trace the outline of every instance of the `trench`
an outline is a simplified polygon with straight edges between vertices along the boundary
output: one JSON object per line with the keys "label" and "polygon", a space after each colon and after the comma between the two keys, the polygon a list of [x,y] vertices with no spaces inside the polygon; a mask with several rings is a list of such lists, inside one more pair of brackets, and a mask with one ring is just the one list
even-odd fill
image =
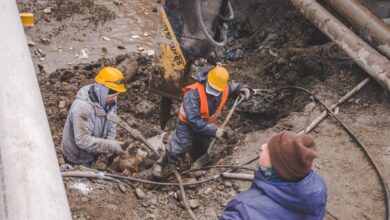
{"label": "trench", "polygon": [[[231,79],[257,89],[271,89],[292,85],[302,86],[317,93],[329,104],[342,94],[346,93],[352,84],[360,82],[366,75],[340,49],[327,39],[287,1],[280,0],[274,1],[266,0],[248,1],[246,5],[234,0],[233,5],[237,10],[237,19],[232,23],[227,47],[216,52],[218,59],[231,71]],[[146,49],[153,48],[150,37],[142,37],[143,32],[153,33],[153,13],[146,14],[150,2],[134,1],[121,9],[124,16],[112,20],[116,26],[111,41],[102,43],[101,37],[106,35],[105,24],[99,23],[96,27],[93,21],[96,17],[89,17],[93,23],[83,21],[82,25],[93,25],[86,28],[86,32],[96,29],[100,33],[88,43],[92,52],[89,60],[74,59],[74,50],[64,49],[64,53],[50,49],[54,43],[38,45],[48,52],[44,61],[34,56],[40,86],[60,166],[64,164],[60,147],[63,127],[70,107],[78,90],[83,86],[94,82],[94,77],[101,67],[107,65],[128,68],[137,60],[138,68],[127,85],[129,92],[119,97],[119,114],[130,126],[139,130],[155,145],[163,146],[174,129],[179,103],[175,101],[166,130],[160,131],[158,111],[159,96],[147,90],[148,79],[152,71],[152,59],[134,51],[141,45]],[[82,180],[70,178],[64,180],[74,219],[120,219],[124,216],[129,219],[189,219],[183,207],[180,193],[176,187],[155,187],[134,183],[125,186],[100,180]],[[332,127],[331,120],[314,132],[319,141],[327,145],[320,150],[321,157],[315,168],[329,180],[330,193],[329,208],[338,217],[378,219],[382,216],[383,199],[371,169],[367,164],[354,160],[365,161],[364,157],[353,149],[353,145],[338,128]],[[298,130],[321,109],[312,105],[313,100],[305,94],[290,91],[276,94],[261,93],[241,105],[229,123],[231,136],[223,143],[219,143],[220,155],[212,160],[210,164],[237,164],[257,153],[259,145],[275,132],[283,130]],[[376,157],[381,159],[382,166],[390,165],[388,159],[382,159],[383,149],[377,146],[390,142],[386,136],[388,110],[384,109],[385,96],[377,85],[373,85],[360,96],[346,104],[341,113],[372,146]],[[218,180],[212,183],[187,190],[189,199],[199,203],[194,210],[202,219],[215,219],[232,196],[247,188],[248,184]],[[118,127],[117,139],[132,142],[130,169],[118,168],[113,158],[99,157],[92,167],[97,170],[119,175],[136,177],[152,166],[156,159],[140,142],[133,140],[125,130]],[[218,168],[182,176],[185,182],[195,181],[219,173]],[[75,42],[78,47],[91,35],[82,36],[73,41],[65,41],[66,49]],[[127,13],[130,6],[138,7],[143,5],[143,10]],[[131,42],[126,39],[135,34],[141,35],[142,39],[135,39]],[[233,102],[229,102],[223,111],[220,123]],[[359,202],[363,196],[375,210]],[[371,140],[365,133],[378,134],[378,140]],[[129,32],[123,29],[128,22],[135,27]],[[71,22],[65,13],[62,20],[53,23]],[[53,42],[67,38],[59,35],[53,37]],[[346,181],[337,181],[340,173],[344,173]],[[207,68],[209,64],[199,64],[198,69]],[[135,18],[140,15],[148,17],[145,21]],[[53,15],[40,14],[44,20]],[[360,182],[362,186],[351,186],[353,182]],[[125,45],[127,49],[119,49],[116,45]],[[133,159],[148,153],[141,160]],[[351,159],[341,156],[347,152]],[[363,124],[363,129],[359,129],[359,124],[355,120]],[[357,167],[350,173],[348,167]],[[360,179],[366,179],[370,188]],[[45,33],[43,37],[50,37],[50,33]],[[106,54],[102,48],[109,49]],[[31,52],[35,54],[36,47]]]}

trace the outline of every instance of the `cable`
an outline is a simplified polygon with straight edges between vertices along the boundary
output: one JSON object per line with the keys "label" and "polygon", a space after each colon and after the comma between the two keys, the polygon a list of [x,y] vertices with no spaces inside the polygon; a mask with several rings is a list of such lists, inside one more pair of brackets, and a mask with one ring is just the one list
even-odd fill
{"label": "cable", "polygon": [[198,220],[198,219],[191,209],[191,208],[187,199],[185,191],[183,186],[183,182],[181,177],[178,171],[176,170],[175,169],[174,173],[178,181],[180,190],[182,195],[182,197],[185,207],[189,214],[192,220]]}
{"label": "cable", "polygon": [[301,87],[295,86],[285,86],[287,87],[282,87],[274,90],[274,92],[276,92],[282,90],[290,89],[303,91],[304,92],[310,95],[319,103],[325,108],[328,113],[338,121],[347,132],[358,144],[365,154],[372,165],[379,178],[385,195],[386,211],[386,219],[390,220],[390,210],[389,197],[389,193],[388,188],[385,182],[384,178],[380,169],[377,165],[368,151],[366,146],[362,143],[349,127],[337,116],[316,96],[311,92]]}

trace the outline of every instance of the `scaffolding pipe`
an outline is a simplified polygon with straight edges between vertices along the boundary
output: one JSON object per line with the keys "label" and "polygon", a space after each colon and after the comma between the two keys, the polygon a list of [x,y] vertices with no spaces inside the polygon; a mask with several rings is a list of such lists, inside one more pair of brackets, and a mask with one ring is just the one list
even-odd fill
{"label": "scaffolding pipe", "polygon": [[299,10],[327,36],[339,46],[363,69],[382,86],[386,89],[390,91],[390,62],[389,60],[367,44],[335,17],[330,13],[315,0],[290,0]]}
{"label": "scaffolding pipe", "polygon": [[55,219],[70,220],[71,215],[49,127],[34,68],[19,15],[15,0],[0,0],[0,17],[2,34],[0,34],[0,65],[2,69],[0,84],[0,210],[0,220],[20,220],[24,219],[35,220],[51,220]]}
{"label": "scaffolding pipe", "polygon": [[390,26],[386,25],[383,20],[379,18],[357,0],[326,0],[329,4],[349,22],[363,34],[364,38],[374,45],[374,46],[388,58],[390,58]]}

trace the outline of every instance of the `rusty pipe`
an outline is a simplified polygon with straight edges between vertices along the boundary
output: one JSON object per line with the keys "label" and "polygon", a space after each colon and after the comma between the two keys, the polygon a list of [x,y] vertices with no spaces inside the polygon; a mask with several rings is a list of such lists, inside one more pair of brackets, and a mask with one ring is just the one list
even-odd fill
{"label": "rusty pipe", "polygon": [[381,52],[388,58],[390,58],[390,26],[386,25],[383,20],[379,18],[357,0],[326,0],[329,4],[357,29],[363,34],[363,37],[371,43]]}
{"label": "rusty pipe", "polygon": [[370,46],[349,29],[315,0],[290,0],[302,13],[326,35],[346,52],[352,59],[384,88],[390,91],[390,61]]}

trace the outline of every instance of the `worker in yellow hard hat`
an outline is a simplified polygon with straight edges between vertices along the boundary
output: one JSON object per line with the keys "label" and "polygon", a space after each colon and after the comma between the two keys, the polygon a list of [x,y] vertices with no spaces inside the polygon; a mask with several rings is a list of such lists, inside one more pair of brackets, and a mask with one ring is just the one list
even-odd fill
{"label": "worker in yellow hard hat", "polygon": [[61,145],[65,161],[71,165],[81,165],[90,166],[99,153],[118,154],[124,153],[123,149],[124,143],[115,140],[116,134],[116,124],[111,121],[107,120],[107,115],[110,111],[117,113],[117,98],[120,93],[126,92],[123,75],[118,69],[111,67],[104,67],[97,75],[95,79],[95,84],[85,86],[78,91],[76,98],[71,107],[67,118],[63,132],[63,136]]}
{"label": "worker in yellow hard hat", "polygon": [[217,118],[229,97],[233,97],[241,93],[249,100],[251,92],[250,88],[237,83],[229,82],[229,73],[225,68],[217,66],[209,71],[199,72],[197,82],[184,88],[183,92],[184,94],[183,101],[181,105],[175,132],[169,143],[166,145],[166,149],[157,162],[153,165],[153,175],[158,178],[161,178],[163,169],[166,164],[179,165],[181,159],[184,154],[191,151],[194,157],[199,156],[206,152],[213,137],[222,138],[225,133],[224,129],[216,125]]}

